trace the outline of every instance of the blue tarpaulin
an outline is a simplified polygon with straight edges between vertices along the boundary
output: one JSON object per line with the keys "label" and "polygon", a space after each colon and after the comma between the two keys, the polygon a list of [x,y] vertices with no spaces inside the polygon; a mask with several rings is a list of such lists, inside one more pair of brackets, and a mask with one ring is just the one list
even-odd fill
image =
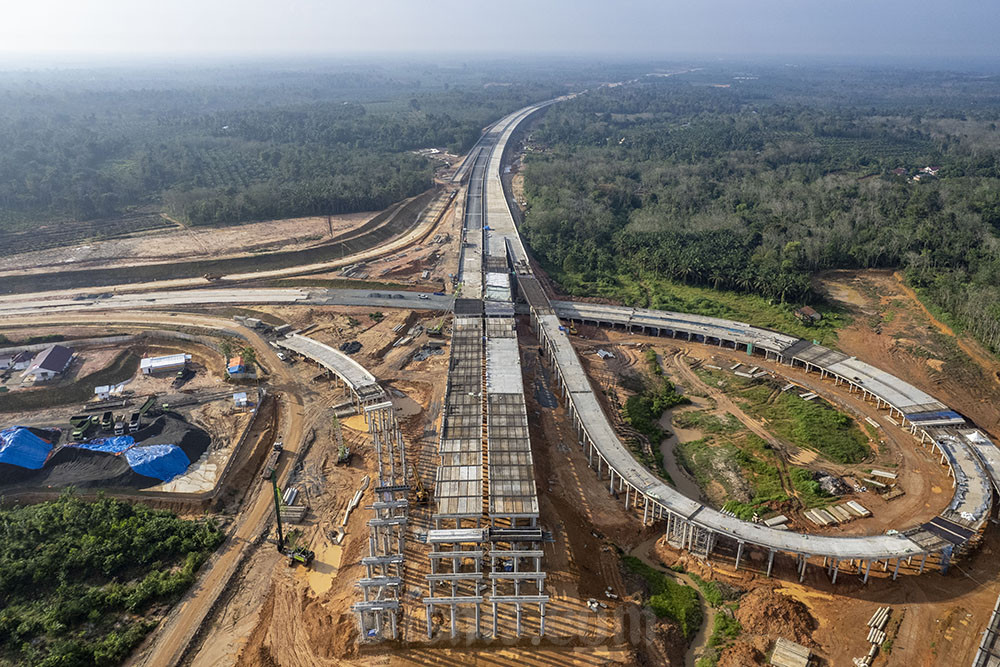
{"label": "blue tarpaulin", "polygon": [[5,463],[28,469],[37,470],[42,468],[44,463],[52,449],[52,445],[33,433],[25,427],[15,426],[0,431],[0,463]]}
{"label": "blue tarpaulin", "polygon": [[125,451],[134,445],[136,440],[131,436],[126,435],[124,436],[117,436],[94,439],[86,442],[69,445],[69,446],[94,451],[119,454]]}
{"label": "blue tarpaulin", "polygon": [[181,448],[175,445],[167,444],[140,446],[133,447],[125,451],[124,455],[133,471],[145,476],[167,481],[185,472],[190,464],[190,460]]}

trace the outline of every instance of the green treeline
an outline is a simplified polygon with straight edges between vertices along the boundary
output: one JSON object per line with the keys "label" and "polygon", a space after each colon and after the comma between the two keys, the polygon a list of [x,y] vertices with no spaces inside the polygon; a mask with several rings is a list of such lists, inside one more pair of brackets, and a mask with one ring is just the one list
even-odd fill
{"label": "green treeline", "polygon": [[[760,71],[750,80],[734,78],[734,72],[715,70],[597,90],[551,108],[531,134],[524,187],[529,207],[523,229],[534,251],[570,293],[611,295],[638,280],[654,285],[658,279],[757,294],[781,303],[817,301],[810,279],[816,271],[833,268],[901,267],[926,297],[978,333],[995,350],[1000,339],[1000,130],[1000,82],[956,75],[887,72]],[[910,180],[923,167],[941,167],[937,175]]]}
{"label": "green treeline", "polygon": [[197,569],[224,538],[212,522],[181,520],[171,513],[107,498],[87,503],[66,493],[56,501],[0,511],[0,663],[49,667],[69,665],[118,665],[155,625],[156,619],[147,615],[177,600],[194,582]]}
{"label": "green treeline", "polygon": [[437,76],[399,66],[398,71],[332,75],[315,71],[183,71],[161,76],[140,71],[88,72],[83,82],[61,80],[58,72],[31,77],[0,73],[0,222],[0,231],[27,229],[41,221],[109,219],[150,208],[194,225],[218,225],[286,217],[378,210],[430,188],[436,162],[411,151],[433,146],[461,153],[475,142],[484,126],[512,110],[557,92],[551,85],[530,84],[484,87],[472,76],[458,77],[462,85],[421,85]]}

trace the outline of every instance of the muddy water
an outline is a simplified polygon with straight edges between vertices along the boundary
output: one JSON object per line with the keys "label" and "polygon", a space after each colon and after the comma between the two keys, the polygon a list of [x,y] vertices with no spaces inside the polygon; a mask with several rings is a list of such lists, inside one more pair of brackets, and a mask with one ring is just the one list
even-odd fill
{"label": "muddy water", "polygon": [[[689,442],[700,439],[705,435],[698,429],[682,429],[673,426],[671,422],[675,411],[684,411],[686,407],[678,407],[665,411],[659,422],[660,426],[673,434],[660,443],[660,449],[663,455],[664,465],[674,483],[676,489],[689,498],[703,501],[703,497],[700,487],[691,475],[680,465],[674,449],[679,442]],[[695,410],[704,407],[698,404],[699,398],[695,397],[693,401]],[[687,410],[693,409],[687,406]]]}
{"label": "muddy water", "polygon": [[333,580],[340,568],[344,546],[332,544],[324,538],[322,543],[315,547],[315,558],[308,572],[308,582],[310,587],[316,595],[321,595],[331,588]]}

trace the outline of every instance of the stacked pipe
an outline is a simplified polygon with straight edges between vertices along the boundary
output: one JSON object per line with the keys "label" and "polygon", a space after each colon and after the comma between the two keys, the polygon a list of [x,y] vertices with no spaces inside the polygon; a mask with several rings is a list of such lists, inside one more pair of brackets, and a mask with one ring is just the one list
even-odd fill
{"label": "stacked pipe", "polygon": [[887,637],[885,630],[887,624],[890,611],[890,607],[887,606],[878,608],[867,623],[869,629],[867,640],[871,645],[866,656],[859,658],[854,658],[853,662],[856,667],[870,667],[880,648]]}

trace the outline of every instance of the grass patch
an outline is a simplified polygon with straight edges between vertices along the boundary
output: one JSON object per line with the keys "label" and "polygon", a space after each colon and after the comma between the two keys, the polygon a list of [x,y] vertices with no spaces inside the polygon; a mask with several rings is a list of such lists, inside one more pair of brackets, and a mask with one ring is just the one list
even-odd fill
{"label": "grass patch", "polygon": [[707,411],[696,410],[683,412],[674,415],[672,421],[675,426],[688,429],[696,429],[708,434],[730,434],[735,433],[743,429],[743,424],[733,415],[727,412],[724,419]]}
{"label": "grass patch", "polygon": [[724,602],[731,601],[738,599],[741,594],[740,590],[732,586],[714,581],[707,581],[696,574],[691,573],[690,577],[694,580],[705,599],[711,606],[716,607],[722,606]]}
{"label": "grass patch", "polygon": [[828,504],[833,497],[822,489],[817,481],[813,480],[813,473],[807,469],[799,468],[791,468],[789,475],[792,485],[800,499],[807,508],[819,507]]}
{"label": "grass patch", "polygon": [[54,384],[38,390],[11,392],[0,395],[0,413],[6,412],[27,411],[89,401],[93,396],[94,386],[116,384],[132,377],[137,371],[140,360],[135,354],[127,350],[118,354],[109,366],[67,384]]}
{"label": "grass patch", "polygon": [[722,486],[730,498],[734,495],[730,480],[717,469],[736,462],[741,476],[749,484],[751,497],[748,503],[730,499],[723,504],[723,509],[731,511],[739,517],[748,520],[756,513],[767,511],[766,503],[786,501],[787,496],[778,468],[768,460],[773,456],[767,449],[767,443],[752,433],[740,432],[737,437],[709,438],[678,444],[676,450],[683,466],[692,474],[704,490],[714,481]]}
{"label": "grass patch", "polygon": [[[665,410],[680,404],[690,403],[690,399],[676,392],[674,385],[662,376],[661,370],[653,387],[647,387],[627,399],[622,410],[622,415],[625,422],[648,439],[652,453],[650,458],[639,441],[630,443],[632,451],[639,461],[648,468],[653,469],[659,476],[674,484],[665,467],[660,444],[669,434],[658,424]],[[655,374],[659,367],[656,361],[656,352],[650,349],[647,353],[647,361],[652,351],[651,370]]]}
{"label": "grass patch", "polygon": [[710,647],[720,646],[737,637],[741,634],[742,630],[741,625],[737,619],[725,613],[720,613],[715,616],[712,635],[710,637],[708,643]]}
{"label": "grass patch", "polygon": [[690,641],[700,628],[703,619],[703,615],[698,594],[693,588],[677,583],[667,576],[632,556],[625,556],[622,561],[628,571],[643,578],[649,589],[648,605],[659,618],[668,618],[678,623],[685,638]]}
{"label": "grass patch", "polygon": [[557,272],[559,281],[568,293],[589,296],[601,296],[621,301],[627,305],[717,317],[745,322],[755,326],[773,329],[809,340],[817,340],[823,345],[836,346],[837,330],[849,324],[851,318],[844,312],[829,304],[813,305],[823,316],[822,320],[809,326],[794,317],[795,303],[780,304],[756,295],[687,285],[663,279],[651,278],[639,279],[635,276],[622,274],[613,278],[590,282],[581,280],[580,275]]}
{"label": "grass patch", "polygon": [[119,664],[154,626],[165,605],[173,604],[194,582],[197,569],[222,541],[224,536],[211,522],[183,520],[168,512],[107,498],[87,503],[67,493],[55,501],[0,511],[0,664],[36,665],[44,667]]}
{"label": "grass patch", "polygon": [[767,421],[769,429],[777,435],[800,447],[815,451],[832,461],[843,464],[855,464],[864,460],[870,453],[866,437],[851,418],[837,410],[821,399],[806,401],[793,392],[782,392],[773,401],[769,402],[774,391],[773,386],[761,384],[744,391],[740,395],[748,412]]}

